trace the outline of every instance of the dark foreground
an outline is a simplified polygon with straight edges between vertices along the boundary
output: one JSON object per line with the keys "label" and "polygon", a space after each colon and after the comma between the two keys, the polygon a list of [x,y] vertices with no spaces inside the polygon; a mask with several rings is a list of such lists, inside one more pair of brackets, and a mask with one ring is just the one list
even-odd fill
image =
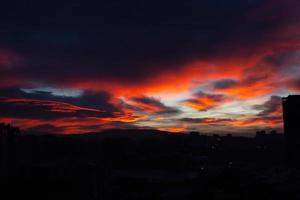
{"label": "dark foreground", "polygon": [[145,200],[161,199],[165,200],[186,199],[250,199],[300,199],[300,171],[294,166],[287,165],[285,161],[284,138],[280,134],[264,135],[253,138],[186,135],[173,135],[149,131],[112,131],[102,134],[91,134],[76,136],[12,136],[1,143],[1,196],[7,199],[57,200],[61,199],[80,200],[134,200],[138,199]]}

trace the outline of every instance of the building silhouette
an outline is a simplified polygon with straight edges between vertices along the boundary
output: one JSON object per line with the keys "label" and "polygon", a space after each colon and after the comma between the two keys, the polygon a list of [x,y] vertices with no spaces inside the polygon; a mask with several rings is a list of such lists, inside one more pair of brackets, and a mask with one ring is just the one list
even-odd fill
{"label": "building silhouette", "polygon": [[300,95],[290,95],[287,97],[283,98],[282,102],[283,108],[284,131],[284,132],[286,140],[286,148],[287,158],[289,162],[294,163],[300,163],[300,110]]}
{"label": "building silhouette", "polygon": [[8,124],[0,123],[0,168],[1,172],[0,175],[7,174],[9,169],[11,169],[14,164],[15,160],[16,141],[16,137],[14,136],[20,132],[19,128],[15,127],[12,126]]}

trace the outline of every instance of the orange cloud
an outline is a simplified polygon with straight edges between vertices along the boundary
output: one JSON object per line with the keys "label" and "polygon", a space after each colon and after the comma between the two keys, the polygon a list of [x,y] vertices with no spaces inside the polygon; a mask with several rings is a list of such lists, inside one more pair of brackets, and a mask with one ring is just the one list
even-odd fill
{"label": "orange cloud", "polygon": [[164,131],[166,131],[176,133],[182,133],[187,131],[186,127],[169,127],[167,128],[159,128],[159,130]]}
{"label": "orange cloud", "polygon": [[199,92],[195,94],[194,93],[193,98],[183,101],[183,104],[197,110],[202,111],[206,111],[206,110],[214,108],[221,105],[226,101],[226,97],[224,95],[218,94],[208,94],[203,92]]}
{"label": "orange cloud", "polygon": [[180,112],[177,108],[173,107],[167,106],[158,99],[157,99],[153,97],[143,96],[139,96],[141,97],[133,97],[128,100],[124,101],[120,101],[123,106],[122,110],[123,109],[127,109],[128,111],[135,112],[140,112],[148,114],[175,114]]}
{"label": "orange cloud", "polygon": [[145,119],[147,118],[147,116],[137,115],[133,113],[124,113],[126,114],[122,114],[118,116],[118,115],[112,118],[103,118],[104,121],[115,122],[123,122],[130,123]]}
{"label": "orange cloud", "polygon": [[240,127],[248,127],[250,126],[270,128],[281,127],[283,122],[282,121],[281,116],[272,116],[270,117],[257,117],[241,119],[237,119],[219,118],[184,118],[180,120],[185,123],[186,123],[202,125],[216,125],[231,126],[239,128]]}
{"label": "orange cloud", "polygon": [[254,118],[238,120],[235,120],[229,123],[230,124],[237,127],[253,126],[262,127],[273,128],[282,126],[282,122],[283,124],[281,117],[267,117],[263,118]]}

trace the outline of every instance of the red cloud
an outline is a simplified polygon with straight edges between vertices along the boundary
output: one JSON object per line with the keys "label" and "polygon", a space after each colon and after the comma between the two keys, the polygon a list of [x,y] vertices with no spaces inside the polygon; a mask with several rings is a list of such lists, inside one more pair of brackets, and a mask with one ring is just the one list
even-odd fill
{"label": "red cloud", "polygon": [[179,121],[181,121],[186,123],[202,125],[219,125],[237,127],[235,128],[244,127],[254,126],[257,127],[265,127],[269,128],[280,127],[282,126],[282,118],[279,116],[275,116],[271,117],[256,117],[243,119],[239,119],[219,118],[184,118]]}
{"label": "red cloud", "polygon": [[10,51],[2,49],[0,49],[0,71],[9,70],[10,70],[19,65],[19,64],[23,59],[21,57],[14,53]]}

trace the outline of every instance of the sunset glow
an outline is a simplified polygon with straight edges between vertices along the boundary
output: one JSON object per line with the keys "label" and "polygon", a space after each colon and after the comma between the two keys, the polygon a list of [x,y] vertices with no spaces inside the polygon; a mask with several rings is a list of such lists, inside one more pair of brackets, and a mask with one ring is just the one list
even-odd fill
{"label": "sunset glow", "polygon": [[[113,128],[155,129],[173,132],[186,132],[196,130],[210,134],[231,132],[248,135],[262,129],[282,131],[281,96],[300,93],[300,3],[296,0],[287,0],[239,1],[231,0],[224,3],[220,1],[209,1],[200,3],[196,1],[175,3],[171,5],[154,1],[131,8],[126,2],[110,3],[100,3],[94,6],[77,7],[64,3],[51,11],[50,1],[40,8],[48,12],[34,10],[30,5],[25,5],[24,11],[3,11],[1,15],[7,16],[1,23],[5,31],[1,32],[0,47],[0,122],[11,123],[26,131],[68,134],[96,131]],[[108,7],[116,12],[105,12]],[[24,18],[24,12],[33,14]],[[130,7],[131,13],[125,11]],[[9,17],[11,12],[15,17]],[[35,18],[35,14],[42,15]]]}

